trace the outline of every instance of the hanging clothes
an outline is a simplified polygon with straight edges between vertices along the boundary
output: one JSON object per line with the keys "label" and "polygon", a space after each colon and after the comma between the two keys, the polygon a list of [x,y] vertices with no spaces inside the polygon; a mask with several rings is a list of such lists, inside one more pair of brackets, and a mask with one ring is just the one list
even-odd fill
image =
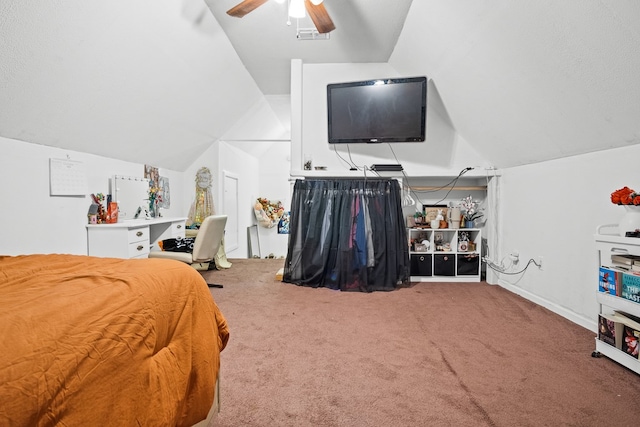
{"label": "hanging clothes", "polygon": [[409,260],[407,238],[402,210],[400,185],[394,179],[369,179],[299,180],[295,182],[291,208],[291,217],[288,252],[285,262],[283,281],[297,285],[345,290],[357,290],[367,292],[384,290],[389,291],[409,282]]}

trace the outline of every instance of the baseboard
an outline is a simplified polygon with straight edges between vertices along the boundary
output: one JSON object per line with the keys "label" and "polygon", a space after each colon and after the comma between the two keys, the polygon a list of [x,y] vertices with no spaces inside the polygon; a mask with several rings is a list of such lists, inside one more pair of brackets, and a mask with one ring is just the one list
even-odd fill
{"label": "baseboard", "polygon": [[513,285],[503,280],[498,280],[498,285],[524,298],[550,310],[551,311],[567,319],[572,322],[581,326],[593,332],[597,332],[597,323],[593,320],[580,315],[546,299],[540,297],[519,287]]}

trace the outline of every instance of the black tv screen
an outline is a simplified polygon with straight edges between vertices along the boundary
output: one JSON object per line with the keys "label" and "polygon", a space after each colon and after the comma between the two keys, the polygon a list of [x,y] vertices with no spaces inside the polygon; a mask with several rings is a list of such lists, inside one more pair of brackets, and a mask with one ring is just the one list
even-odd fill
{"label": "black tv screen", "polygon": [[395,78],[331,84],[327,85],[328,129],[328,143],[370,143],[393,142],[420,142],[425,140],[427,77],[412,77],[410,78]]}

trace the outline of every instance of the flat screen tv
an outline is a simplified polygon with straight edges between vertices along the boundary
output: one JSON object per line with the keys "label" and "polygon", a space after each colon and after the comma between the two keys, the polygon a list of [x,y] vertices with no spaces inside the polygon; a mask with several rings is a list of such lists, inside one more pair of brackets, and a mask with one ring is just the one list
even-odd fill
{"label": "flat screen tv", "polygon": [[328,132],[328,139],[330,144],[343,143],[425,142],[426,104],[427,82],[426,77],[412,77],[410,78],[395,78],[331,84],[327,84]]}

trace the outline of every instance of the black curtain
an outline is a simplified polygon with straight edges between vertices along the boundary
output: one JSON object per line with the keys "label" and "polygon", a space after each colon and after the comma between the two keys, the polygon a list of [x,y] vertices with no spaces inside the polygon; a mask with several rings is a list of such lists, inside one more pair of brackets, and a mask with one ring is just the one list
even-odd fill
{"label": "black curtain", "polygon": [[386,179],[347,179],[317,180],[296,180],[292,197],[288,251],[284,268],[283,281],[303,286],[324,287],[346,291],[388,291],[409,283],[410,272],[407,238],[401,203],[401,192],[398,180]]}

